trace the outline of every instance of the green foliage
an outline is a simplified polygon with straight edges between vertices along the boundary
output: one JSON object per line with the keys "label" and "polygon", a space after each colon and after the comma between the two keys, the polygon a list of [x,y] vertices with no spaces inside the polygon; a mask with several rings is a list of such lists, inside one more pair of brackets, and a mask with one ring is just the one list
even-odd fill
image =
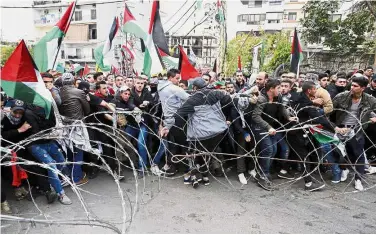
{"label": "green foliage", "polygon": [[[306,17],[301,20],[301,23],[303,27],[302,34],[304,40],[310,43],[321,43],[340,55],[351,54],[362,51],[363,52],[370,52],[375,44],[375,39],[372,39],[371,35],[375,33],[375,28],[376,18],[372,16],[371,12],[364,0],[359,2],[352,7],[352,11],[345,17],[343,16],[335,21],[331,20],[331,15],[335,13],[341,6],[340,1],[336,0],[332,1],[311,1],[307,2],[303,8]],[[370,5],[372,10],[376,11],[376,5],[373,1]]]}
{"label": "green foliage", "polygon": [[257,37],[247,34],[242,34],[237,36],[229,42],[227,49],[226,62],[226,70],[225,72],[226,76],[232,76],[236,72],[238,65],[238,56],[241,56],[242,69],[250,71],[251,70],[252,56],[252,48],[256,45],[261,42],[261,38]]}
{"label": "green foliage", "polygon": [[1,65],[4,65],[5,63],[8,59],[14,50],[15,48],[15,46],[9,45],[1,45],[1,56],[0,54],[1,61]]}
{"label": "green foliage", "polygon": [[274,72],[275,69],[281,64],[289,62],[290,60],[291,51],[290,32],[279,32],[281,33],[271,34],[266,34],[265,36],[266,40],[265,47],[264,52],[265,50],[265,58],[270,60],[267,62],[260,66],[262,71],[270,72]]}

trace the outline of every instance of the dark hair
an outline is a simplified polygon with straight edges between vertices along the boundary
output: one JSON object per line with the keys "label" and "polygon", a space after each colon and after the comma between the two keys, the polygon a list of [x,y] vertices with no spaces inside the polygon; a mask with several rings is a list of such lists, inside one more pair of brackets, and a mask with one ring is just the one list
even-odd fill
{"label": "dark hair", "polygon": [[229,81],[227,82],[225,82],[226,87],[227,85],[231,85],[235,86],[233,82]]}
{"label": "dark hair", "polygon": [[352,79],[352,83],[356,83],[360,86],[363,87],[367,87],[369,82],[368,79],[367,79],[364,77],[355,77]]}
{"label": "dark hair", "polygon": [[208,73],[206,73],[201,76],[207,76],[211,79],[212,78],[210,74]]}
{"label": "dark hair", "polygon": [[287,79],[283,79],[282,81],[281,79],[281,84],[284,83],[288,83],[291,88],[293,84],[291,80]]}
{"label": "dark hair", "polygon": [[317,86],[316,85],[313,81],[305,81],[304,83],[303,81],[302,88],[302,92],[304,92],[304,93],[308,91],[308,90],[313,88]]}
{"label": "dark hair", "polygon": [[241,70],[237,70],[236,73],[242,73],[243,75],[243,71]]}
{"label": "dark hair", "polygon": [[107,81],[109,77],[109,76],[113,75],[111,76],[115,76],[115,74],[110,73],[106,76],[105,80]]}
{"label": "dark hair", "polygon": [[106,85],[108,84],[104,81],[99,81],[101,82],[97,82],[96,85],[96,90],[100,89],[101,86],[99,85]]}
{"label": "dark hair", "polygon": [[186,80],[181,80],[180,79],[179,84],[182,83],[186,86],[188,87],[188,81]]}
{"label": "dark hair", "polygon": [[[350,78],[351,76],[352,73],[350,73],[348,74],[347,74],[344,72],[338,72],[336,76],[338,77],[336,78],[342,78],[346,79]],[[350,76],[349,78],[349,75],[349,74],[351,75]]]}
{"label": "dark hair", "polygon": [[374,70],[372,66],[369,66],[365,68],[365,70],[372,69],[370,70]]}
{"label": "dark hair", "polygon": [[328,74],[326,73],[320,73],[318,76],[318,80],[320,80],[326,77],[328,77]]}
{"label": "dark hair", "polygon": [[44,78],[44,77],[48,78],[52,78],[53,80],[53,76],[49,73],[48,72],[44,73],[41,73],[41,77]]}
{"label": "dark hair", "polygon": [[98,77],[104,74],[101,72],[96,72],[96,74],[95,72],[93,76],[94,80],[97,80]]}
{"label": "dark hair", "polygon": [[269,80],[268,80],[265,86],[265,91],[268,91],[272,88],[274,88],[280,85],[281,83],[279,80],[275,79],[271,79]]}
{"label": "dark hair", "polygon": [[116,78],[120,77],[124,79],[125,78],[121,75],[116,75],[115,78],[116,81]]}
{"label": "dark hair", "polygon": [[177,69],[173,69],[175,68],[171,69],[167,72],[167,78],[174,77],[177,75],[175,74],[180,74],[180,71]]}

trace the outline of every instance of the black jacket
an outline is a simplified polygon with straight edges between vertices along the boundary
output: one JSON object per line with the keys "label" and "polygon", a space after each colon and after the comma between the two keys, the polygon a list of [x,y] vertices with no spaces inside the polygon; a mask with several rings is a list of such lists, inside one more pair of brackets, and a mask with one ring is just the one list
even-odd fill
{"label": "black jacket", "polygon": [[366,93],[371,95],[376,98],[376,89],[370,88],[372,87],[368,87],[363,91]]}
{"label": "black jacket", "polygon": [[[29,129],[28,131],[21,133],[18,132],[18,128],[19,128],[23,125],[26,120],[24,115],[18,125],[13,125],[10,121],[7,116],[4,116],[1,121],[1,137],[4,139],[14,143],[17,143],[27,138],[31,134],[31,130]],[[5,141],[1,141],[1,146],[5,147],[11,145],[11,144]]]}
{"label": "black jacket", "polygon": [[[149,114],[150,109],[154,106],[153,99],[153,98],[150,92],[147,88],[144,88],[140,96],[138,94],[135,90],[135,88],[134,87],[131,91],[130,101],[129,99],[129,101],[137,107],[141,109],[145,113],[142,115],[143,121],[143,123],[150,127],[152,127],[152,121],[153,123],[152,117],[153,116]],[[150,103],[145,107],[140,107],[141,103],[142,105],[144,101],[148,101]]]}
{"label": "black jacket", "polygon": [[[133,111],[136,106],[128,100],[128,102],[123,101],[120,96],[119,98],[119,96],[115,98],[109,103],[115,104],[116,108],[116,110],[123,111]],[[137,123],[132,115],[127,115],[125,114],[126,119],[128,124],[129,124],[136,127],[137,125]]]}
{"label": "black jacket", "polygon": [[72,120],[72,121],[76,120],[80,120],[90,113],[90,107],[85,95],[84,91],[78,89],[72,86],[63,86],[60,90],[60,94],[61,102],[62,102],[59,108],[60,112],[60,114]]}

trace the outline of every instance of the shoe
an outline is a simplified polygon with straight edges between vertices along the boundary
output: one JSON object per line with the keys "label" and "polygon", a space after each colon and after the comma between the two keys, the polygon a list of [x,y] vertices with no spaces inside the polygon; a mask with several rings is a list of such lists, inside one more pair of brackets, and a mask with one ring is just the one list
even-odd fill
{"label": "shoe", "polygon": [[191,184],[191,175],[186,175],[188,174],[184,175],[184,184],[187,185]]}
{"label": "shoe", "polygon": [[72,202],[69,198],[69,197],[64,193],[58,196],[58,201],[64,205],[71,205],[72,203]]}
{"label": "shoe", "polygon": [[334,184],[340,183],[341,181],[341,173],[338,173],[334,174],[333,172],[333,176],[331,182]]}
{"label": "shoe", "polygon": [[82,179],[76,183],[75,182],[76,186],[80,186],[85,185],[89,181],[87,176],[86,173],[85,173]]}
{"label": "shoe", "polygon": [[143,171],[139,171],[137,174],[138,179],[140,179],[144,178],[144,172]]}
{"label": "shoe", "polygon": [[161,170],[161,172],[167,176],[172,176],[176,174],[177,173],[177,169],[176,168],[174,165],[168,166],[170,165],[165,164]]}
{"label": "shoe", "polygon": [[50,191],[47,191],[46,190],[45,195],[47,199],[48,204],[50,204],[54,202],[57,198],[58,197],[56,192],[52,190],[48,190]]}
{"label": "shoe", "polygon": [[16,188],[14,193],[15,193],[16,200],[18,200],[18,201],[23,199],[30,193],[22,186],[17,188]]}
{"label": "shoe", "polygon": [[150,169],[153,174],[157,176],[161,176],[163,172],[159,169],[158,165],[152,165]]}
{"label": "shoe", "polygon": [[321,183],[311,182],[313,181],[306,183],[305,184],[305,190],[311,192],[319,190],[325,187],[325,184]]}
{"label": "shoe", "polygon": [[376,167],[369,166],[369,167],[365,169],[367,175],[368,173],[368,175],[376,173]]}
{"label": "shoe", "polygon": [[203,177],[202,179],[202,183],[206,186],[210,185],[210,181],[208,177]]}
{"label": "shoe", "polygon": [[196,177],[194,176],[191,177],[192,185],[192,186],[194,189],[198,188],[199,184],[199,182],[198,182]]}
{"label": "shoe", "polygon": [[248,172],[249,176],[250,175],[254,178],[256,178],[257,174],[256,170],[254,169],[250,170]]}
{"label": "shoe", "polygon": [[355,189],[359,191],[363,191],[364,190],[361,180],[357,179],[355,181]]}
{"label": "shoe", "polygon": [[224,175],[223,171],[221,170],[223,169],[217,168],[215,169],[214,170],[214,174],[212,174],[216,177],[223,177]]}
{"label": "shoe", "polygon": [[273,190],[272,185],[272,184],[269,178],[265,177],[258,177],[257,182],[259,186],[268,191],[272,191]]}
{"label": "shoe", "polygon": [[278,174],[277,176],[280,178],[285,179],[291,180],[295,179],[295,176],[291,174],[285,170],[281,170]]}
{"label": "shoe", "polygon": [[11,213],[11,210],[9,205],[7,201],[5,199],[5,201],[1,203],[1,213],[4,213],[2,212],[9,214]]}
{"label": "shoe", "polygon": [[340,181],[343,182],[347,180],[349,172],[351,172],[347,169],[343,170],[342,170],[341,174],[341,178]]}
{"label": "shoe", "polygon": [[238,175],[239,181],[242,183],[240,184],[246,185],[247,184],[247,180],[244,175],[244,173],[242,173]]}

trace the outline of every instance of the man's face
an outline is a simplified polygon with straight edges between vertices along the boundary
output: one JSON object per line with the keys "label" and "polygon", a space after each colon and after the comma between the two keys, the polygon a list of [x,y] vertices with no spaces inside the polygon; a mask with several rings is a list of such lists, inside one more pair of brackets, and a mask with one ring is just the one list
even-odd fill
{"label": "man's face", "polygon": [[227,84],[226,87],[226,91],[230,94],[234,94],[235,91],[234,86],[233,84]]}
{"label": "man's face", "polygon": [[314,98],[317,90],[317,88],[315,87],[312,88],[308,90],[308,95],[310,98]]}
{"label": "man's face", "polygon": [[125,83],[125,85],[131,88],[133,88],[134,84],[134,82],[133,78],[129,77],[131,78],[126,78]]}
{"label": "man's face", "polygon": [[105,76],[101,75],[97,77],[97,82],[103,81],[104,77]]}
{"label": "man's face", "polygon": [[12,116],[16,118],[22,118],[23,114],[24,116],[24,111],[22,110],[14,110],[16,111],[11,111]]}
{"label": "man's face", "polygon": [[345,87],[347,84],[347,80],[344,78],[337,78],[336,82],[335,83],[336,86],[341,87]]}
{"label": "man's face", "polygon": [[53,86],[53,79],[54,78],[44,77],[42,78],[47,89],[50,90]]}
{"label": "man's face", "polygon": [[127,102],[129,100],[130,96],[130,91],[128,90],[121,92],[121,97],[123,100],[123,101]]}
{"label": "man's face", "polygon": [[224,74],[222,72],[220,75],[219,73],[218,80],[221,81],[222,81],[224,77]]}
{"label": "man's face", "polygon": [[87,77],[87,81],[90,83],[95,83],[95,81],[93,75],[88,75]]}
{"label": "man's face", "polygon": [[371,82],[371,87],[374,89],[376,89],[376,79],[373,79]]}
{"label": "man's face", "polygon": [[184,83],[179,83],[179,87],[185,90],[189,89],[188,88]]}
{"label": "man's face", "polygon": [[119,87],[123,86],[124,80],[122,76],[117,76],[115,79],[115,83],[116,87],[121,88]]}
{"label": "man's face", "polygon": [[100,94],[106,97],[108,94],[108,90],[107,85],[103,84],[100,84],[100,88],[98,90]]}
{"label": "man's face", "polygon": [[364,75],[368,77],[371,77],[373,73],[373,69],[368,69],[364,71]]}
{"label": "man's face", "polygon": [[365,88],[360,86],[358,83],[356,83],[352,82],[351,87],[351,94],[356,95],[361,95]]}
{"label": "man's face", "polygon": [[145,85],[145,81],[142,79],[136,79],[134,83],[134,86],[137,92],[142,92],[142,89],[143,91]]}
{"label": "man's face", "polygon": [[266,82],[265,76],[262,74],[258,74],[256,78],[256,83],[259,88],[263,88],[265,86]]}
{"label": "man's face", "polygon": [[322,88],[326,88],[328,84],[328,77],[326,77],[322,78],[320,81],[319,79],[319,83]]}
{"label": "man's face", "polygon": [[236,81],[239,83],[243,82],[244,78],[243,73],[241,72],[237,72],[236,75]]}
{"label": "man's face", "polygon": [[279,85],[274,88],[270,88],[269,92],[274,96],[272,97],[278,97],[280,95],[281,91],[281,86]]}
{"label": "man's face", "polygon": [[281,85],[281,94],[285,95],[289,93],[291,90],[290,84],[285,82],[282,82]]}
{"label": "man's face", "polygon": [[201,77],[205,80],[205,84],[208,85],[210,82],[210,77],[206,75],[204,75]]}
{"label": "man's face", "polygon": [[296,82],[296,75],[293,73],[288,73],[286,76],[286,78],[290,80],[293,84]]}
{"label": "man's face", "polygon": [[78,79],[78,80],[75,81],[75,87],[78,88],[78,87],[81,82],[82,81]]}
{"label": "man's face", "polygon": [[180,80],[180,74],[176,74],[173,78],[172,76],[168,78],[170,82],[171,81],[174,85],[178,85]]}
{"label": "man's face", "polygon": [[107,85],[112,86],[113,86],[114,82],[114,77],[115,76],[111,75],[107,77]]}

